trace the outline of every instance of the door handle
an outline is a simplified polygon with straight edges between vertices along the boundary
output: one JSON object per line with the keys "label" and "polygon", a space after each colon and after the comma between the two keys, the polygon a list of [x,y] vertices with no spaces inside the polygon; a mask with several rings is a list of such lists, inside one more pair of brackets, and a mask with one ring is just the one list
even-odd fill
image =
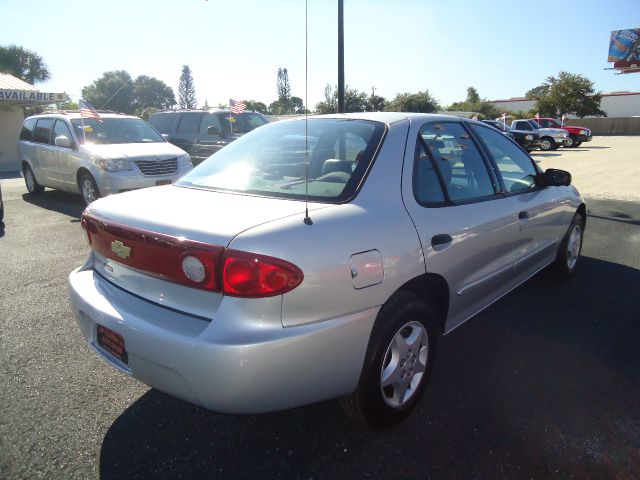
{"label": "door handle", "polygon": [[431,240],[431,244],[433,247],[440,246],[448,244],[452,242],[452,237],[448,234],[438,234],[434,236],[433,236]]}
{"label": "door handle", "polygon": [[525,220],[529,218],[529,213],[526,211],[521,211],[518,216],[519,220]]}

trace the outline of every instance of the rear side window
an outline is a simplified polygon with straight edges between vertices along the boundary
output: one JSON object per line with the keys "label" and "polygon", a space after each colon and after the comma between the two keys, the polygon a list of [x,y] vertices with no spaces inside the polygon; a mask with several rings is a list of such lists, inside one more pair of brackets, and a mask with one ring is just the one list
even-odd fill
{"label": "rear side window", "polygon": [[489,173],[480,152],[468,133],[461,124],[452,122],[428,123],[420,130],[420,136],[433,159],[451,201],[467,201],[492,196],[496,193]]}
{"label": "rear side window", "polygon": [[414,194],[417,201],[422,204],[430,204],[443,203],[445,199],[439,179],[433,163],[427,151],[426,143],[419,137],[416,145],[415,156],[413,185],[414,187]]}
{"label": "rear side window", "polygon": [[169,134],[174,131],[175,124],[180,114],[172,113],[157,113],[150,116],[149,122],[153,127],[161,133]]}
{"label": "rear side window", "polygon": [[34,141],[38,143],[49,143],[51,134],[51,130],[53,126],[54,120],[50,118],[46,118],[42,119],[38,119],[36,125],[34,137]]}
{"label": "rear side window", "polygon": [[191,134],[195,135],[198,131],[200,123],[200,120],[202,116],[202,112],[188,112],[183,114],[178,127],[178,133],[185,134]]}
{"label": "rear side window", "polygon": [[33,135],[36,122],[36,119],[30,118],[25,120],[22,128],[20,136],[20,140],[27,141],[33,141]]}
{"label": "rear side window", "polygon": [[519,147],[502,135],[487,128],[481,127],[476,125],[472,125],[472,130],[476,133],[495,161],[504,183],[504,188],[507,193],[519,192],[531,189],[537,187],[536,182],[537,172],[531,160]]}

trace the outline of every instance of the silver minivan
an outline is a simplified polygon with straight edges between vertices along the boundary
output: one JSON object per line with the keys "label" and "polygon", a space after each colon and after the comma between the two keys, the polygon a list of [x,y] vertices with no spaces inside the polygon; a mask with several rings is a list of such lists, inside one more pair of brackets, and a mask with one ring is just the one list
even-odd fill
{"label": "silver minivan", "polygon": [[61,112],[36,115],[25,119],[18,143],[18,157],[28,191],[32,194],[38,194],[48,187],[82,194],[84,201],[88,204],[100,197],[129,190],[172,183],[193,167],[189,154],[168,142],[146,122],[137,117],[112,113],[101,114],[99,118],[82,118],[79,112]]}

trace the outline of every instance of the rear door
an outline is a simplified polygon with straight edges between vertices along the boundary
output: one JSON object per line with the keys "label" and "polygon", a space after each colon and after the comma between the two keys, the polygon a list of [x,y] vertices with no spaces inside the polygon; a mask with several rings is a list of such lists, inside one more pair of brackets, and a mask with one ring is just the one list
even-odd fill
{"label": "rear door", "polygon": [[405,159],[413,158],[413,169],[406,168],[403,180],[403,197],[408,211],[414,222],[421,241],[427,271],[441,275],[448,283],[450,290],[449,314],[446,327],[449,331],[504,294],[516,284],[513,271],[515,259],[514,242],[518,234],[518,222],[511,200],[499,194],[499,184],[487,159],[461,122],[430,122],[418,127],[414,126],[410,132]]}
{"label": "rear door", "polygon": [[175,135],[171,140],[175,145],[183,149],[193,157],[195,157],[194,146],[196,145],[197,141],[200,124],[203,113],[204,112],[201,111],[197,112],[185,112],[181,113],[180,118]]}
{"label": "rear door", "polygon": [[571,219],[571,209],[565,204],[559,202],[552,188],[544,188],[539,171],[530,157],[512,142],[488,128],[473,124],[472,131],[479,139],[484,149],[493,159],[496,170],[499,172],[501,189],[512,204],[517,214],[518,222],[518,233],[516,249],[516,272],[521,279],[532,275],[555,259],[559,241],[562,237]]}
{"label": "rear door", "polygon": [[193,160],[194,164],[200,163],[205,159],[222,148],[226,145],[224,123],[224,116],[221,114],[205,112],[202,117],[197,138],[197,142],[194,146],[194,150]]}

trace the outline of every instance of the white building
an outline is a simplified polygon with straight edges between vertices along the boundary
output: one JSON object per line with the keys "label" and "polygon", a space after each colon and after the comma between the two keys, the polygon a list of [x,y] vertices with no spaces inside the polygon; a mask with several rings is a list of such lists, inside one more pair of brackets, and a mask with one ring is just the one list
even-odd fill
{"label": "white building", "polygon": [[[602,94],[602,99],[600,107],[606,113],[608,117],[629,117],[640,116],[640,92],[619,91]],[[535,100],[529,100],[525,98],[512,98],[503,100],[493,100],[489,102],[501,110],[515,112],[522,111],[526,112],[535,108]]]}

